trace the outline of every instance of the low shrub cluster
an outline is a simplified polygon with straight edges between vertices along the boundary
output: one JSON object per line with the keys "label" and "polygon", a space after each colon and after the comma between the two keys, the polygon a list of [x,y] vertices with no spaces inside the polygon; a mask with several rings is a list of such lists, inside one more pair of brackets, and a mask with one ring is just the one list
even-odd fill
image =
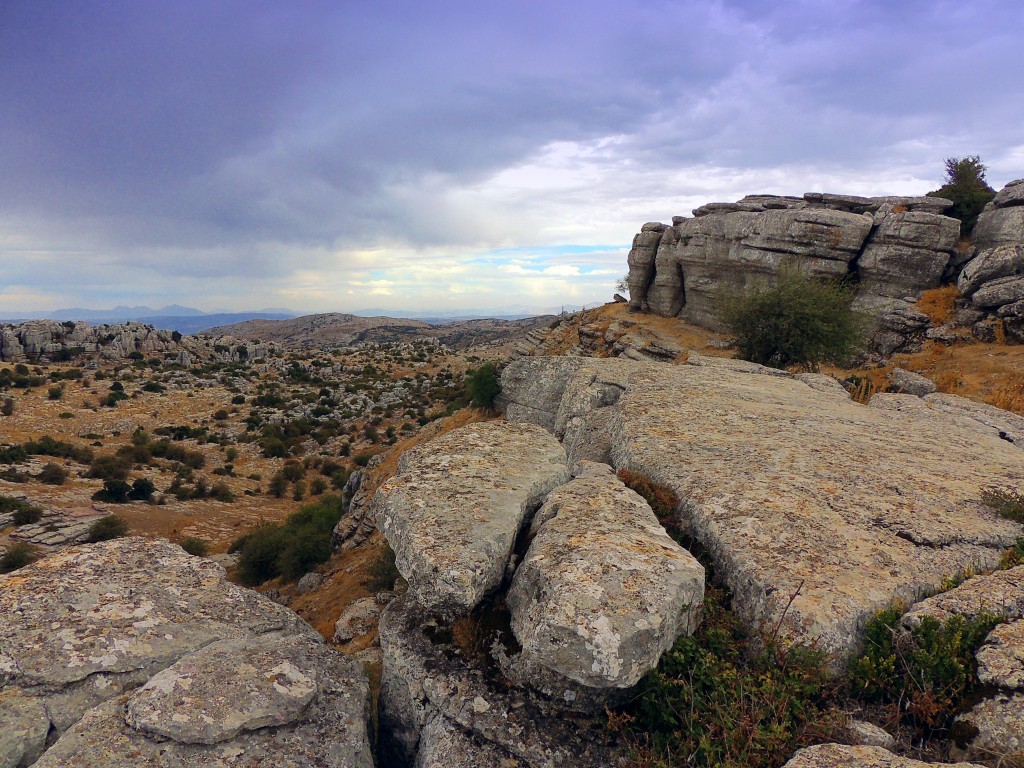
{"label": "low shrub cluster", "polygon": [[1002,517],[1020,523],[1024,523],[1024,494],[1014,490],[1006,489],[990,488],[982,491],[981,501]]}
{"label": "low shrub cluster", "polygon": [[0,573],[8,573],[29,564],[39,558],[39,553],[37,549],[31,545],[24,542],[18,542],[11,545],[6,551],[0,559]]}
{"label": "low shrub cluster", "polygon": [[37,522],[42,518],[42,510],[38,507],[26,501],[6,496],[0,495],[0,514],[13,513],[13,524],[16,526],[29,524]]}
{"label": "low shrub cluster", "polygon": [[233,544],[231,550],[239,552],[238,577],[243,583],[252,586],[279,576],[287,580],[296,580],[330,557],[331,551],[331,534],[343,511],[343,499],[336,495],[326,495],[289,516],[283,524],[267,524],[243,536]]}
{"label": "low shrub cluster", "polygon": [[108,515],[97,520],[90,526],[87,540],[92,543],[114,539],[125,535],[128,531],[128,526],[126,521],[122,518],[116,515]]}
{"label": "low shrub cluster", "polygon": [[833,690],[825,675],[822,653],[802,646],[783,648],[770,637],[754,639],[747,635],[729,609],[727,592],[710,585],[705,594],[703,623],[693,636],[679,638],[652,673],[642,681],[639,694],[621,715],[611,715],[611,726],[622,734],[630,746],[636,768],[668,768],[672,766],[722,766],[726,768],[764,768],[782,765],[798,748],[820,741]]}
{"label": "low shrub cluster", "polygon": [[978,683],[975,653],[1000,618],[992,615],[982,615],[972,620],[955,615],[942,622],[933,617],[924,617],[919,625],[908,631],[900,627],[903,606],[897,606],[878,613],[866,626],[864,654],[851,662],[849,670],[850,689],[853,696],[865,702],[888,705],[903,722],[913,728],[918,740],[944,735],[949,729],[962,701]]}

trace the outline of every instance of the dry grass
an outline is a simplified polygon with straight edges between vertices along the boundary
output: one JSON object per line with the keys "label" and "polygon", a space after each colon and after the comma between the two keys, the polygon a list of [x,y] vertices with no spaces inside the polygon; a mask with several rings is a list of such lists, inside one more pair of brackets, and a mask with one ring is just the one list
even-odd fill
{"label": "dry grass", "polygon": [[959,293],[955,285],[951,285],[931,290],[925,291],[917,302],[915,308],[929,317],[935,326],[939,326],[948,322],[953,318],[956,308],[956,303]]}

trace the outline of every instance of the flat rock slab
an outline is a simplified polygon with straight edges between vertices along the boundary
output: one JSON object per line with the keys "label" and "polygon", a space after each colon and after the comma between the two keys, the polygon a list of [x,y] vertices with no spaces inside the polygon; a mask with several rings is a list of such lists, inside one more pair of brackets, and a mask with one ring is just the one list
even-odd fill
{"label": "flat rock slab", "polygon": [[528,423],[488,422],[465,426],[413,449],[401,458],[397,474],[382,485],[373,499],[373,509],[379,526],[396,553],[396,566],[421,604],[436,612],[451,615],[467,614],[501,584],[520,528],[550,490],[568,480],[565,453],[558,441],[546,430]]}
{"label": "flat rock slab", "polygon": [[[889,395],[884,407],[864,407],[838,392],[811,387],[793,377],[732,370],[726,366],[644,364],[613,361],[622,392],[609,409],[608,429],[612,465],[648,475],[680,495],[682,520],[713,558],[717,572],[734,592],[733,607],[750,628],[779,629],[783,639],[812,642],[833,656],[836,670],[857,647],[860,628],[870,615],[898,598],[909,603],[969,568],[994,569],[1001,555],[1024,531],[1023,526],[1000,518],[980,502],[983,487],[1015,487],[1024,475],[1024,451],[1001,438],[998,430],[974,418],[945,412],[941,403],[905,395]],[[576,378],[589,371],[600,381],[605,361],[593,359],[571,373]],[[572,391],[567,385],[555,416],[558,421]],[[502,381],[514,384],[519,361]],[[504,393],[509,403],[521,400],[519,392]]]}
{"label": "flat rock slab", "polygon": [[1024,565],[969,578],[957,587],[914,604],[901,620],[906,627],[916,625],[923,617],[928,616],[943,621],[952,616],[957,615],[972,619],[984,613],[998,616],[1008,621],[1024,618]]}
{"label": "flat rock slab", "polygon": [[621,482],[608,465],[586,462],[579,477],[552,492],[536,515],[533,526],[535,534],[506,597],[512,616],[512,628],[527,662],[555,672],[585,686],[597,688],[626,688],[635,685],[657,662],[680,634],[690,634],[697,628],[704,591],[704,567],[668,536],[645,500]]}
{"label": "flat rock slab", "polygon": [[1024,620],[1017,620],[994,628],[977,654],[979,680],[983,683],[1006,689],[1024,690]]}
{"label": "flat rock slab", "polygon": [[[245,656],[224,667],[214,663],[215,656],[229,652],[229,645],[221,643],[194,665],[184,660],[170,669],[180,676],[170,683],[166,675],[154,678],[154,684],[90,710],[50,748],[36,765],[40,768],[186,768],[209,765],[255,768],[266,766],[372,768],[373,762],[365,725],[370,702],[367,681],[357,662],[323,647],[314,640],[262,638],[239,651],[251,653],[260,677],[270,671],[274,684],[291,690],[285,698],[310,699],[300,714],[289,702],[269,703],[261,685],[253,686],[253,672],[244,670]],[[194,697],[180,681],[202,669],[202,677],[195,678]],[[256,703],[243,702],[245,690],[257,689]],[[171,736],[158,736],[150,731],[163,718],[160,729]],[[215,700],[204,704],[197,696],[209,693]],[[279,717],[273,713],[278,703],[283,707]],[[218,701],[227,705],[219,712],[215,705]],[[265,665],[275,663],[276,673]],[[231,679],[239,671],[242,679]]]}
{"label": "flat rock slab", "polygon": [[290,723],[301,717],[318,691],[314,659],[322,648],[301,639],[260,638],[218,641],[197,651],[157,674],[130,698],[125,721],[138,730],[187,744],[214,744],[233,738],[244,731]]}
{"label": "flat rock slab", "polygon": [[785,764],[782,768],[925,768],[943,766],[947,768],[983,768],[975,763],[927,763],[896,755],[880,747],[866,746],[850,746],[835,744],[824,744],[799,750],[790,761]]}
{"label": "flat rock slab", "polygon": [[[36,765],[98,766],[228,764],[262,766],[268,758],[281,765],[320,765],[338,755],[349,761],[332,764],[371,766],[366,729],[368,686],[359,666],[326,648],[318,634],[295,614],[256,593],[228,583],[221,568],[166,541],[126,538],[79,547],[41,560],[0,579],[0,723],[0,755],[22,751],[23,757],[0,765],[22,765],[60,736]],[[304,735],[320,699],[331,713],[316,745]]]}

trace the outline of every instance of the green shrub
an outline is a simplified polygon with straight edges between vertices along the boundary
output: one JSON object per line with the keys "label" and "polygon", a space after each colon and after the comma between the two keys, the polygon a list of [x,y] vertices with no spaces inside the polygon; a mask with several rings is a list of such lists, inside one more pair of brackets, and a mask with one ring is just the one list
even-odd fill
{"label": "green shrub", "polygon": [[50,462],[45,465],[36,477],[39,482],[51,485],[63,485],[66,481],[69,473],[61,466],[55,463]]}
{"label": "green shrub", "polygon": [[981,499],[983,503],[991,508],[1002,517],[1020,523],[1024,523],[1024,494],[1008,489],[989,488],[982,491]]}
{"label": "green shrub", "polygon": [[842,363],[862,348],[867,332],[866,317],[852,308],[854,293],[849,285],[832,281],[818,281],[806,274],[795,264],[787,264],[780,268],[775,286],[755,288],[725,295],[719,307],[719,320],[735,336],[740,358],[779,369],[794,365],[813,372],[822,363]]}
{"label": "green shrub", "polygon": [[109,515],[96,520],[90,527],[88,533],[88,542],[97,542],[109,540],[123,536],[128,532],[128,526],[126,521],[122,518],[116,515]]}
{"label": "green shrub", "polygon": [[137,478],[132,484],[129,496],[130,500],[148,501],[156,490],[155,484],[150,480],[146,478]]}
{"label": "green shrub", "polygon": [[676,766],[773,767],[783,764],[797,748],[816,742],[830,695],[822,653],[800,646],[783,649],[766,637],[753,644],[727,606],[727,594],[712,585],[706,591],[702,626],[691,636],[682,636],[640,685],[639,693],[622,716],[612,718],[640,759],[636,764],[660,768]]}
{"label": "green shrub", "polygon": [[130,500],[133,487],[123,480],[105,480],[102,489],[94,493],[91,498],[96,501],[119,504],[126,503]]}
{"label": "green shrub", "polygon": [[41,519],[43,513],[40,508],[26,501],[6,496],[0,496],[0,514],[9,513],[13,513],[13,524],[17,526],[35,523]]}
{"label": "green shrub", "polygon": [[48,399],[53,400],[59,400],[63,397],[64,393],[63,387],[59,386],[53,386],[48,389]]}
{"label": "green shrub", "polygon": [[15,403],[13,399],[9,397],[4,399],[2,405],[0,405],[0,414],[7,416],[13,415],[15,408]]}
{"label": "green shrub", "polygon": [[389,591],[394,589],[396,582],[401,575],[396,566],[396,556],[390,545],[386,542],[378,551],[368,570],[368,578],[366,582],[367,589],[372,592]]}
{"label": "green shrub", "polygon": [[38,559],[40,555],[37,549],[28,543],[22,542],[18,542],[11,545],[0,559],[0,573],[8,573],[31,563]]}
{"label": "green shrub", "polygon": [[226,503],[232,503],[235,499],[235,495],[225,481],[219,481],[210,488],[209,496],[215,500]]}
{"label": "green shrub", "polygon": [[472,405],[477,408],[489,409],[493,408],[494,400],[500,391],[499,374],[497,368],[493,363],[487,362],[475,370],[468,372],[466,380],[466,391]]}
{"label": "green shrub", "polygon": [[186,537],[180,542],[180,546],[188,553],[195,556],[207,556],[209,549],[208,544],[203,539],[196,537]]}
{"label": "green shrub", "polygon": [[851,661],[849,669],[850,690],[853,696],[866,702],[893,705],[904,722],[913,727],[919,738],[926,738],[949,728],[964,698],[977,683],[975,653],[1000,618],[992,615],[983,615],[971,620],[955,615],[943,621],[927,616],[909,632],[900,628],[901,608],[895,607],[879,612],[866,626],[864,653]]}
{"label": "green shrub", "polygon": [[340,496],[328,495],[290,515],[283,524],[268,524],[249,533],[232,546],[239,553],[238,577],[246,585],[255,585],[279,576],[289,580],[296,580],[329,558],[331,553],[331,534],[342,513],[343,504]]}
{"label": "green shrub", "polygon": [[126,480],[132,465],[131,459],[123,455],[105,454],[97,457],[92,461],[91,466],[86,476],[90,478],[109,480]]}

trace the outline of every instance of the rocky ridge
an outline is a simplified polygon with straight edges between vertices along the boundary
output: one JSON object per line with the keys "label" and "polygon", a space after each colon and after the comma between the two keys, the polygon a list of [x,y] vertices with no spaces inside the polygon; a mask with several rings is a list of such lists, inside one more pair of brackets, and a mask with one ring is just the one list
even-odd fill
{"label": "rocky ridge", "polygon": [[863,197],[811,192],[799,197],[750,195],[735,203],[711,203],[693,210],[693,218],[674,216],[671,225],[648,222],[635,237],[628,258],[631,309],[679,317],[702,327],[719,328],[716,310],[722,294],[773,280],[784,263],[794,262],[814,276],[837,279],[852,276],[857,287],[857,305],[881,317],[882,331],[890,336],[880,343],[886,356],[900,348],[891,336],[922,334],[928,320],[919,328],[904,328],[920,322],[909,306],[923,291],[954,280],[974,311],[1006,319],[1007,332],[1024,340],[1024,187],[1024,179],[1010,182],[984,210],[973,233],[973,245],[958,244],[959,222],[942,214],[952,202],[934,197]]}
{"label": "rocky ridge", "polygon": [[276,346],[223,336],[206,338],[190,337],[137,322],[94,326],[84,322],[38,320],[17,324],[0,324],[0,362],[65,361],[81,357],[115,361],[129,360],[133,355],[152,356],[187,367],[195,362],[252,360],[277,354]]}

